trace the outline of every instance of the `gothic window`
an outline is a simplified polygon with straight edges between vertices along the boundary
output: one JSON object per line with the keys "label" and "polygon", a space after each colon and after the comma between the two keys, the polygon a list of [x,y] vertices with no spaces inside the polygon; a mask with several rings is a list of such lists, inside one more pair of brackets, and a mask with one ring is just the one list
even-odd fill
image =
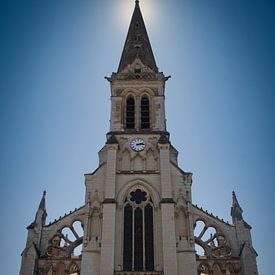
{"label": "gothic window", "polygon": [[141,129],[149,129],[150,127],[150,111],[149,100],[147,96],[143,96],[141,99]]}
{"label": "gothic window", "polygon": [[153,207],[151,199],[148,193],[138,188],[129,193],[125,201],[124,210],[124,233],[123,256],[123,271],[154,271],[154,253],[153,230]]}
{"label": "gothic window", "polygon": [[134,129],[135,127],[135,101],[133,97],[131,96],[130,95],[127,99],[126,104],[126,129]]}

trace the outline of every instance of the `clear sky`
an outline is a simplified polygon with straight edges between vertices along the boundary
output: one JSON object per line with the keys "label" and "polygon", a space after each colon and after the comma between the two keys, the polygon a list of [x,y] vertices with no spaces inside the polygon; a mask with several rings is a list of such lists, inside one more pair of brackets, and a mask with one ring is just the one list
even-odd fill
{"label": "clear sky", "polygon": [[[1,163],[0,167],[1,191],[1,274],[18,274],[20,263],[20,254],[24,247],[27,234],[26,227],[33,221],[43,190],[47,189],[47,200],[48,222],[84,203],[84,174],[96,169],[98,162],[97,153],[104,144],[109,125],[110,107],[110,86],[104,78],[117,69],[134,5],[134,0],[48,0],[20,1],[8,0],[0,3],[0,49],[0,79]],[[173,75],[166,85],[166,101],[167,123],[173,145],[178,149],[180,166],[186,171],[193,172],[193,202],[226,220],[230,220],[231,192],[235,190],[244,212],[244,218],[252,227],[253,244],[258,254],[258,266],[261,275],[270,275],[274,273],[273,257],[275,240],[274,235],[275,132],[274,57],[274,7],[271,1],[239,0],[141,0],[141,6],[157,64],[166,75]]]}

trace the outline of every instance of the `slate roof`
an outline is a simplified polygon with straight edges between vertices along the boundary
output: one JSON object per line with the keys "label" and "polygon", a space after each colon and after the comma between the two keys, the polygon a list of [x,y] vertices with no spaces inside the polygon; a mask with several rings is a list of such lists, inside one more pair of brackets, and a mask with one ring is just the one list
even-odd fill
{"label": "slate roof", "polygon": [[138,57],[139,57],[143,64],[147,66],[154,71],[158,73],[158,70],[152,50],[147,32],[140,8],[139,1],[136,1],[135,8],[132,17],[128,32],[122,54],[117,73],[121,72]]}

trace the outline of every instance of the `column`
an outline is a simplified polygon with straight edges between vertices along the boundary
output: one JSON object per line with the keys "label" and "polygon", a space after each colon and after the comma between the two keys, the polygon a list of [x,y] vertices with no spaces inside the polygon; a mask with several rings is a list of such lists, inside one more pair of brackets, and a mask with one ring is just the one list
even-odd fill
{"label": "column", "polygon": [[172,197],[171,179],[170,162],[169,150],[170,148],[169,141],[165,136],[161,137],[159,142],[160,158],[161,185],[161,192],[162,198],[161,205],[162,227],[163,253],[163,263],[164,275],[178,275],[177,260],[176,242],[175,227],[175,218],[174,203]]}
{"label": "column", "polygon": [[116,213],[115,194],[116,172],[116,156],[118,145],[113,142],[109,145],[107,141],[107,167],[106,172],[105,195],[105,199],[103,203],[103,217],[102,234],[102,238],[100,268],[100,275],[109,275],[113,274],[114,270],[115,241],[115,219]]}

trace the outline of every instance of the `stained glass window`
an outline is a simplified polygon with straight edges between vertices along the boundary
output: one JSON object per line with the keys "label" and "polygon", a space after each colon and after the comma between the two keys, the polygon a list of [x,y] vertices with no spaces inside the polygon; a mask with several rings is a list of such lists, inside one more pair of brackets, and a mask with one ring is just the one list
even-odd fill
{"label": "stained glass window", "polygon": [[152,201],[150,197],[146,192],[142,190],[138,188],[130,192],[126,199],[124,209],[124,233],[123,256],[123,271],[154,271],[154,255],[153,220],[153,210]]}
{"label": "stained glass window", "polygon": [[135,230],[134,235],[134,270],[137,271],[142,271],[143,269],[143,220],[142,222],[143,211],[139,208],[138,207],[135,211],[134,230]]}
{"label": "stained glass window", "polygon": [[123,261],[123,267],[125,271],[131,271],[132,269],[132,219],[133,221],[132,214],[133,210],[131,205],[127,204],[124,208],[124,234]]}
{"label": "stained glass window", "polygon": [[139,189],[138,189],[134,192],[132,192],[130,193],[131,197],[130,199],[131,201],[137,203],[135,204],[139,204],[143,201],[146,201],[146,192],[142,191]]}
{"label": "stained glass window", "polygon": [[154,253],[153,234],[153,209],[151,205],[149,204],[147,204],[145,208],[145,265],[146,271],[150,271],[154,270]]}

